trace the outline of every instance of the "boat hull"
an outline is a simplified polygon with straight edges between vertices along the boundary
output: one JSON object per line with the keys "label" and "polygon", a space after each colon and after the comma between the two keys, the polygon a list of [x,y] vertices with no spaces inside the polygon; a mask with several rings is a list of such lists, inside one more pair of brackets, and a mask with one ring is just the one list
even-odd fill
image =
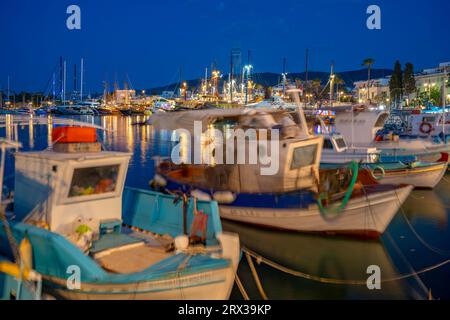
{"label": "boat hull", "polygon": [[239,207],[223,205],[219,207],[221,217],[225,219],[267,227],[292,231],[335,234],[352,235],[372,238],[377,237],[383,233],[398,210],[410,193],[413,187],[408,185],[392,190],[383,192],[379,192],[356,198],[350,200],[342,212],[335,218],[329,219],[323,216],[317,204],[310,205],[308,208],[294,208],[283,209],[261,208]]}
{"label": "boat hull", "polygon": [[229,299],[234,282],[235,272],[231,266],[229,268],[203,272],[190,275],[172,277],[162,280],[122,284],[107,284],[81,283],[80,289],[74,290],[67,289],[65,280],[53,278],[44,278],[46,282],[44,289],[45,293],[49,294],[59,299],[78,300],[127,300],[131,299],[136,300],[222,300]]}
{"label": "boat hull", "polygon": [[445,174],[448,166],[446,162],[444,163],[438,163],[431,166],[427,166],[426,168],[416,168],[400,170],[386,170],[384,176],[378,180],[379,183],[384,184],[409,184],[414,186],[418,188],[428,188],[432,189],[437,185]]}

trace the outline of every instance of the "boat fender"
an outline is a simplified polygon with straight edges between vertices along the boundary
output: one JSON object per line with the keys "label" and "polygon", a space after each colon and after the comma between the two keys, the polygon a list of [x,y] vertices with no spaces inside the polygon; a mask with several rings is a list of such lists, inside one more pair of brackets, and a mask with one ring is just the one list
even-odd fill
{"label": "boat fender", "polygon": [[213,194],[213,199],[219,203],[229,204],[235,201],[236,197],[232,192],[228,191],[218,191]]}
{"label": "boat fender", "polygon": [[186,235],[180,235],[176,237],[175,236],[174,242],[175,250],[178,252],[183,251],[187,249],[189,245],[189,237]]}
{"label": "boat fender", "polygon": [[[379,166],[375,166],[370,172],[371,176],[376,180],[378,180],[382,179],[385,175],[385,171],[383,167]],[[376,174],[376,171],[379,171],[380,173],[381,174]]]}
{"label": "boat fender", "polygon": [[190,192],[190,195],[195,198],[202,201],[211,201],[211,196],[209,194],[197,189],[195,189]]}
{"label": "boat fender", "polygon": [[150,185],[153,185],[165,187],[167,184],[167,180],[162,176],[158,174],[155,174],[153,179],[150,181]]}
{"label": "boat fender", "polygon": [[432,124],[431,124],[428,122],[422,122],[420,125],[419,129],[421,133],[425,134],[429,134],[430,133],[434,130]]}

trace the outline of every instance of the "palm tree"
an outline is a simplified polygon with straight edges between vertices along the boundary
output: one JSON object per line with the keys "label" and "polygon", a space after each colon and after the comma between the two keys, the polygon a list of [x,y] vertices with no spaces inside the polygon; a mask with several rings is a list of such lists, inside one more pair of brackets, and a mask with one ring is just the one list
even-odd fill
{"label": "palm tree", "polygon": [[375,62],[376,61],[372,58],[367,58],[363,60],[362,66],[366,66],[368,70],[367,90],[367,100],[369,100],[369,87],[370,79],[371,67]]}

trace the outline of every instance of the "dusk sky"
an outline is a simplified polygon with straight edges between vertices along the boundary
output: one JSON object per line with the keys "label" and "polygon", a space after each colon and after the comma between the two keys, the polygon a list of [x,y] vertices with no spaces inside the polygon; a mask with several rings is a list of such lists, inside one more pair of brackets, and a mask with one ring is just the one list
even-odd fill
{"label": "dusk sky", "polygon": [[[80,57],[85,59],[85,91],[102,91],[102,81],[107,80],[112,83],[116,75],[121,87],[127,73],[134,88],[149,88],[177,81],[180,65],[185,79],[199,78],[204,74],[204,69],[216,61],[220,70],[228,73],[230,48],[240,47],[245,57],[248,49],[252,51],[252,63],[256,72],[281,72],[283,56],[287,58],[287,72],[304,72],[305,47],[310,49],[310,70],[328,71],[331,59],[335,61],[336,72],[361,68],[363,58],[371,57],[376,60],[374,68],[392,68],[395,60],[414,63],[416,70],[436,66],[439,62],[450,61],[450,0],[316,0],[312,1],[292,0],[181,0],[147,1],[127,0],[54,0],[50,1],[24,0],[3,0],[0,5],[0,88],[6,91],[7,76],[11,79],[11,90],[45,91],[53,73],[57,71],[60,55],[67,59],[68,91],[72,87],[73,63],[79,65]],[[81,30],[68,30],[66,26],[66,9],[71,3],[81,7]],[[381,30],[368,30],[366,9],[371,3],[381,7]]]}

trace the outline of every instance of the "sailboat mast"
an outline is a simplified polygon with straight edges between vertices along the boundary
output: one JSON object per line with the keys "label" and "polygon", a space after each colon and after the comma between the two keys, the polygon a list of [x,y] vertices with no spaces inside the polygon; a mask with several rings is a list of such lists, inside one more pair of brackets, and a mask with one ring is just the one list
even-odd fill
{"label": "sailboat mast", "polygon": [[80,100],[82,103],[83,99],[83,83],[84,67],[84,60],[85,59],[81,58],[81,66],[80,83]]}
{"label": "sailboat mast", "polygon": [[330,81],[329,85],[330,87],[330,96],[329,100],[330,106],[333,106],[333,95],[334,83],[334,79],[335,75],[334,74],[334,62],[331,63]]}
{"label": "sailboat mast", "polygon": [[246,73],[246,87],[245,104],[249,103],[248,102],[248,91],[250,72],[250,50],[248,50],[248,57]]}
{"label": "sailboat mast", "polygon": [[208,88],[208,86],[207,88],[208,84],[208,69],[206,66],[205,71],[205,83],[204,81],[205,89],[204,93],[206,96]]}
{"label": "sailboat mast", "polygon": [[52,86],[52,95],[53,103],[55,103],[56,93],[56,78],[55,73],[53,73]]}
{"label": "sailboat mast", "polygon": [[283,84],[282,82],[283,92],[283,97],[285,96],[286,82],[286,58],[283,58],[283,72],[282,76],[283,78],[282,77]]}
{"label": "sailboat mast", "polygon": [[230,103],[234,102],[233,101],[233,55],[231,50],[230,53],[230,73],[229,77],[230,87]]}
{"label": "sailboat mast", "polygon": [[60,60],[59,77],[59,90],[60,100],[63,101],[63,68],[63,60],[62,56],[60,56]]}
{"label": "sailboat mast", "polygon": [[74,65],[74,69],[73,86],[73,97],[75,97],[74,93],[77,91],[77,67],[75,63]]}
{"label": "sailboat mast", "polygon": [[63,66],[63,103],[65,106],[66,98],[66,61],[64,61]]}
{"label": "sailboat mast", "polygon": [[9,104],[10,101],[10,77],[8,74],[7,81],[7,98]]}
{"label": "sailboat mast", "polygon": [[442,92],[443,94],[442,101],[443,99],[442,116],[442,131],[444,143],[447,143],[446,134],[445,136],[446,117],[446,87],[447,73],[447,69],[444,69],[443,88]]}

